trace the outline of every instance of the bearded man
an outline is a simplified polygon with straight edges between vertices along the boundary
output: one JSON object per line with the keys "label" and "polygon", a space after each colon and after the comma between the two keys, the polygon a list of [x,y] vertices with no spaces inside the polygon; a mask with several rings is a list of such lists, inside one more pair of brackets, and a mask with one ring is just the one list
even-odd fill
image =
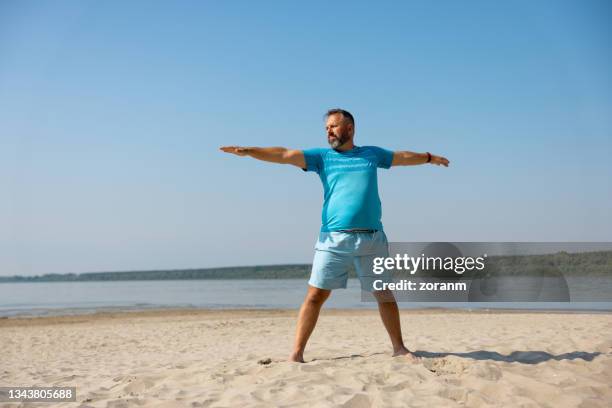
{"label": "bearded man", "polygon": [[413,362],[419,360],[405,345],[402,338],[399,310],[392,293],[387,290],[374,290],[374,281],[392,282],[389,271],[380,275],[372,273],[373,258],[388,256],[388,243],[381,221],[382,211],[378,192],[377,169],[398,166],[428,164],[448,166],[449,162],[446,158],[428,153],[417,153],[409,151],[391,151],[375,146],[358,146],[354,145],[355,123],[353,115],[344,109],[330,109],[326,115],[326,125],[327,141],[331,148],[318,148],[303,150],[288,149],[281,147],[251,147],[229,146],[221,147],[222,151],[269,162],[294,165],[306,171],[316,172],[320,177],[324,191],[322,223],[317,243],[307,293],[299,313],[294,344],[289,360],[303,363],[306,344],[314,329],[322,306],[334,289],[346,288],[350,264],[354,265],[363,290],[371,293],[377,299],[380,316],[390,338],[394,356],[401,356]]}

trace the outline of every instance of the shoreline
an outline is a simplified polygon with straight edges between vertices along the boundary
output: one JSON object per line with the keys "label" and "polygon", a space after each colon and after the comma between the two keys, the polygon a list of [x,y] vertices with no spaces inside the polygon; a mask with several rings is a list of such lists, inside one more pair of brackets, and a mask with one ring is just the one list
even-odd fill
{"label": "shoreline", "polygon": [[[298,309],[278,308],[244,308],[219,309],[203,308],[156,308],[151,309],[104,311],[97,311],[89,313],[58,315],[34,316],[8,316],[0,317],[0,327],[12,327],[41,325],[91,323],[105,320],[112,321],[131,319],[156,318],[164,318],[171,317],[182,318],[195,317],[205,319],[235,319],[273,317],[297,317]],[[573,310],[551,309],[536,309],[492,308],[472,309],[442,308],[435,307],[414,309],[410,308],[403,309],[400,307],[401,316],[422,315],[498,315],[507,314],[518,315],[523,314],[532,315],[537,314],[566,315],[612,315],[612,310]],[[325,316],[361,316],[378,315],[377,308],[365,309],[325,308],[320,313]]]}

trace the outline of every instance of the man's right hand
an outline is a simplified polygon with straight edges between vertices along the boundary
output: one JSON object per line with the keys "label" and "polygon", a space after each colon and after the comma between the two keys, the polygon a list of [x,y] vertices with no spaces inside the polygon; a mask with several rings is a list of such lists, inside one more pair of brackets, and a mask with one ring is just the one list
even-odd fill
{"label": "man's right hand", "polygon": [[230,146],[219,147],[223,152],[230,153],[240,156],[249,156],[259,160],[282,164],[290,164],[304,169],[306,166],[304,154],[302,150],[292,150],[281,147],[252,147]]}
{"label": "man's right hand", "polygon": [[220,150],[227,153],[231,153],[240,156],[246,156],[248,153],[248,148],[239,146],[222,146],[224,147],[220,147]]}

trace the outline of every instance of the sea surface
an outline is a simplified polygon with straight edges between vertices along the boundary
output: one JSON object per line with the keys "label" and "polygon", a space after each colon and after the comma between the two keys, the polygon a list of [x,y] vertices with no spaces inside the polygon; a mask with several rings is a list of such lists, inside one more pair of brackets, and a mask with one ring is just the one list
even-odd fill
{"label": "sea surface", "polygon": [[[270,309],[275,308],[298,309],[306,293],[307,281],[300,279],[257,279],[253,280],[185,280],[61,282],[11,283],[0,283],[0,317],[39,316],[51,316],[93,313],[103,311],[131,311],[152,309],[183,308],[227,309],[254,308]],[[589,299],[590,293],[598,293],[593,299],[609,301],[556,302],[400,302],[401,308],[504,309],[595,311],[612,311],[612,279],[607,277],[571,286],[573,292],[580,291],[578,298]],[[376,308],[376,303],[362,300],[358,279],[350,279],[347,290],[335,290],[324,307],[329,308],[368,309]]]}

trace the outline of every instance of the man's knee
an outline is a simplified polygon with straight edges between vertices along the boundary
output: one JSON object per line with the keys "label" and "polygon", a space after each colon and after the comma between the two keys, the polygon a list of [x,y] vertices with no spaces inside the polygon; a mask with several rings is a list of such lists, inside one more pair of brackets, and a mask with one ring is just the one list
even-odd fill
{"label": "man's knee", "polygon": [[311,286],[308,290],[306,297],[305,302],[315,305],[322,305],[329,296],[331,292],[331,290],[316,288]]}

